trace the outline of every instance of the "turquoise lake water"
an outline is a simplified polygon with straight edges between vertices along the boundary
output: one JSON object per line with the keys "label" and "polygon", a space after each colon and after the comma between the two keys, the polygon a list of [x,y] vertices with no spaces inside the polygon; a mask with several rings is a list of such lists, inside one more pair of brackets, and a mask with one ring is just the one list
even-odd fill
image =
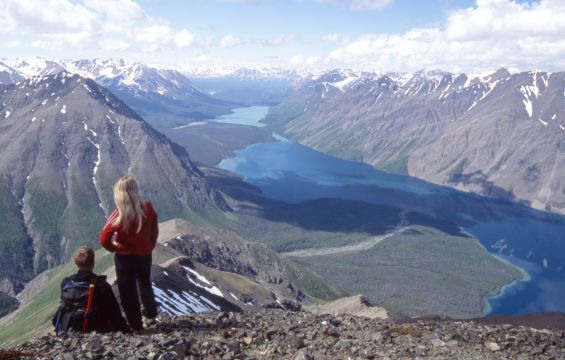
{"label": "turquoise lake water", "polygon": [[263,119],[267,113],[269,108],[262,106],[253,106],[249,107],[245,107],[233,109],[231,113],[220,116],[210,121],[233,124],[249,125],[259,127],[263,127],[266,125],[258,121]]}
{"label": "turquoise lake water", "polygon": [[[235,152],[235,157],[223,160],[218,167],[243,176],[245,181],[258,187],[269,197],[291,203],[312,199],[333,197],[387,205],[407,206],[426,209],[439,219],[452,221],[476,237],[489,252],[518,267],[528,275],[528,279],[505,287],[503,292],[489,301],[489,315],[513,315],[539,311],[565,311],[565,217],[528,208],[524,206],[482,197],[426,182],[416,178],[385,173],[366,164],[339,159],[277,136],[278,142],[254,144]],[[247,116],[243,123],[256,126],[266,113],[267,107],[255,107],[237,111],[237,117]]]}

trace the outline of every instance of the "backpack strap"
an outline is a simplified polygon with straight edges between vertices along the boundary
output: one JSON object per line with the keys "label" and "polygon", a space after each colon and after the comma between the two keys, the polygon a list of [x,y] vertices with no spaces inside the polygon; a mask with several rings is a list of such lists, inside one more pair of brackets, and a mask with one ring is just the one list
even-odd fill
{"label": "backpack strap", "polygon": [[86,332],[88,329],[88,324],[90,315],[91,317],[92,310],[94,293],[95,287],[94,282],[91,282],[89,285],[88,299],[87,302],[84,317],[82,329],[83,332]]}
{"label": "backpack strap", "polygon": [[57,311],[56,314],[55,327],[55,331],[58,335],[61,329],[62,308],[61,306],[60,306]]}

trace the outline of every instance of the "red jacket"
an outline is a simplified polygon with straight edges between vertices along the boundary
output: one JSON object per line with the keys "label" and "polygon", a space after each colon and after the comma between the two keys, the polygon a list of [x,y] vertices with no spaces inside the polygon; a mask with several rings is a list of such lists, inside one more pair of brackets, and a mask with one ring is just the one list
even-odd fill
{"label": "red jacket", "polygon": [[[145,256],[150,254],[155,247],[158,235],[157,215],[150,202],[148,201],[142,205],[143,215],[144,213],[142,227],[140,232],[136,234],[137,225],[136,221],[130,228],[128,233],[121,231],[121,225],[116,229],[112,224],[113,220],[118,216],[118,208],[111,213],[105,226],[102,230],[99,236],[99,242],[104,248],[111,252],[116,252],[122,255],[132,255]],[[118,245],[114,245],[112,239],[115,233],[116,236],[114,240]]]}

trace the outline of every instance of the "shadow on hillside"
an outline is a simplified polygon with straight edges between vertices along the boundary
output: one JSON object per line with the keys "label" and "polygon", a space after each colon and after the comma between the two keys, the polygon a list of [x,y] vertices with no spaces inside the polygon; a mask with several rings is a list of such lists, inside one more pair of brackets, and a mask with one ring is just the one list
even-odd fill
{"label": "shadow on hillside", "polygon": [[478,185],[480,193],[492,198],[503,199],[507,201],[527,206],[531,205],[531,201],[516,198],[513,192],[500,187],[496,185],[492,181],[488,180],[487,176],[480,170],[466,174],[456,174],[452,175],[448,182],[453,183],[459,183],[467,186],[470,185]]}
{"label": "shadow on hillside", "polygon": [[[323,198],[312,200],[308,200],[292,204],[268,198],[256,187],[247,183],[236,177],[207,175],[209,179],[226,194],[240,203],[239,208],[240,213],[276,222],[293,224],[305,230],[350,233],[366,233],[372,235],[382,234],[401,223],[402,206],[382,205],[360,201],[335,198]],[[428,214],[420,213],[411,209],[406,211],[406,219],[409,224],[421,225],[435,228],[445,233],[456,236],[466,236],[453,221],[438,219]],[[372,186],[365,190],[381,191],[384,195],[397,199],[399,204],[421,203],[425,205],[427,201],[416,199],[415,195],[397,190],[383,189]]]}

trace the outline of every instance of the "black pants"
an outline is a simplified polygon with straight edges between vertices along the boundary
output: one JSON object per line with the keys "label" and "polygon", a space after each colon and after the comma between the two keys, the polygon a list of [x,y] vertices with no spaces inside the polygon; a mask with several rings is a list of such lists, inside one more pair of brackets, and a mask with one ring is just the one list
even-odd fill
{"label": "black pants", "polygon": [[151,283],[150,277],[152,261],[151,254],[147,256],[125,255],[115,254],[114,260],[118,287],[122,305],[124,309],[129,324],[132,329],[137,330],[142,329],[142,316],[139,297],[143,306],[143,315],[149,318],[154,318],[157,314],[157,305]]}

